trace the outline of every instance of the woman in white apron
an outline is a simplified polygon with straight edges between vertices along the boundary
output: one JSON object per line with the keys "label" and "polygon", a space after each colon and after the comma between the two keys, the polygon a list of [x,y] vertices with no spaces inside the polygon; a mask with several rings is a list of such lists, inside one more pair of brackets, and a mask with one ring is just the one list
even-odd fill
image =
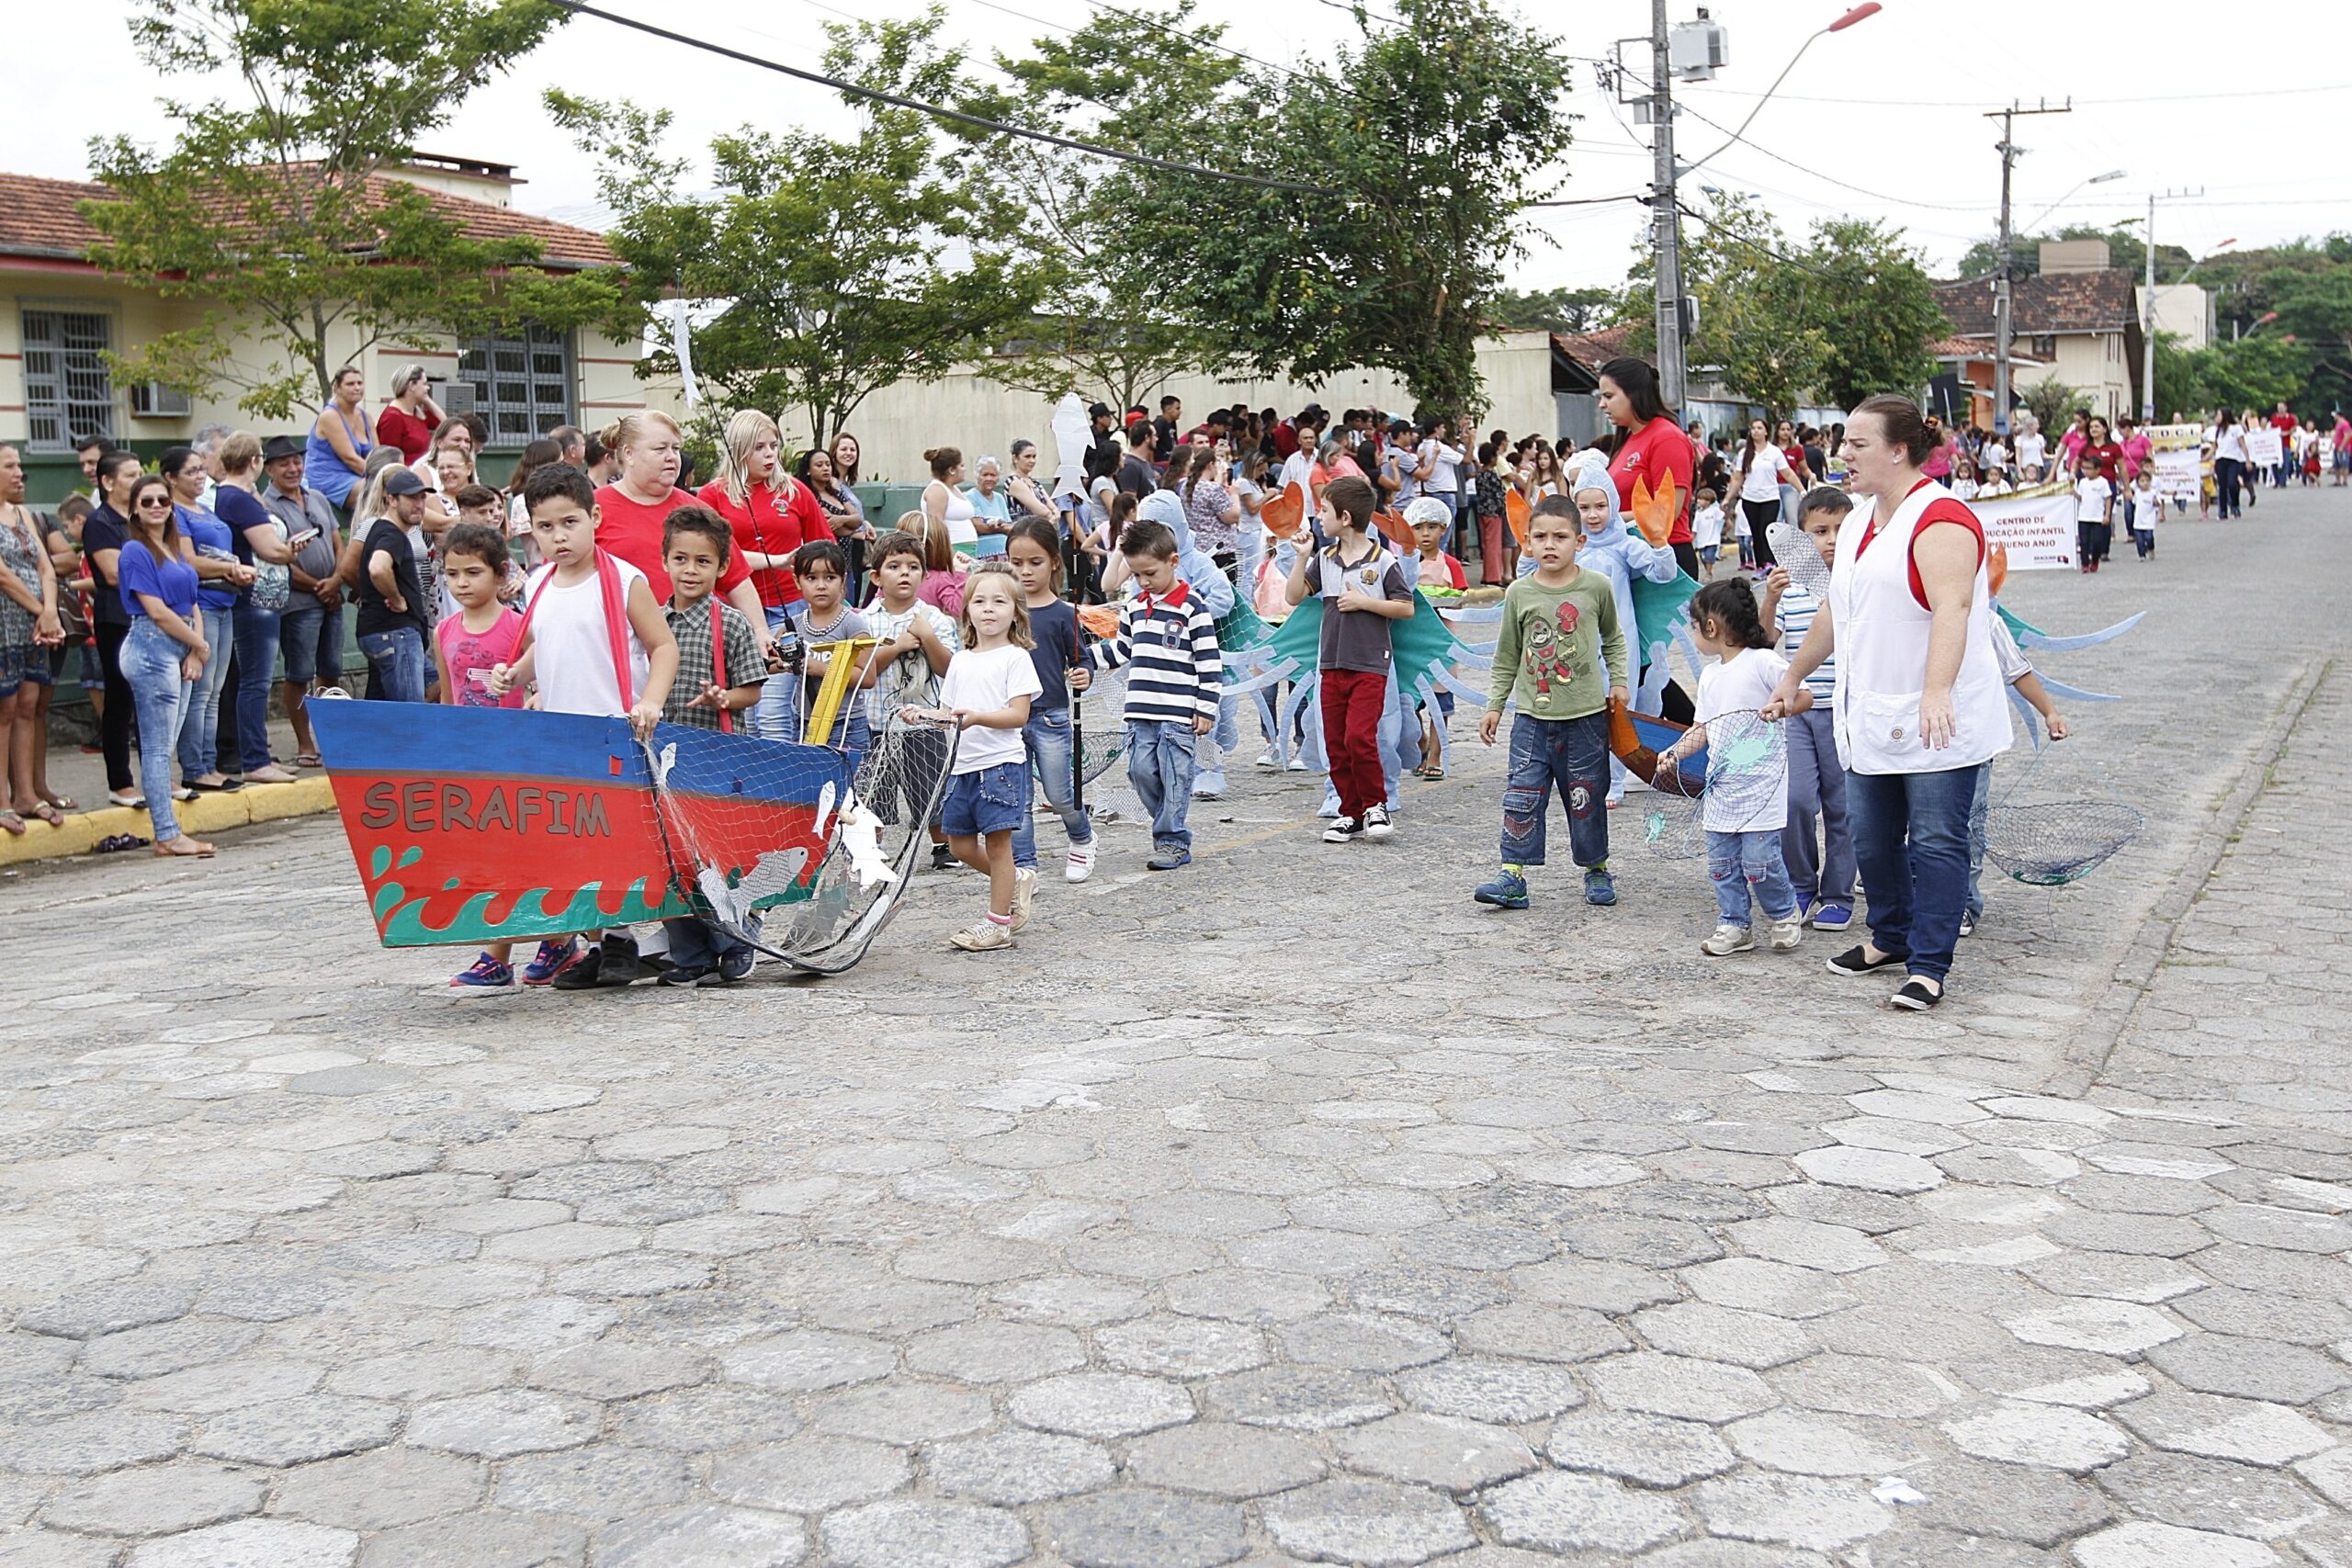
{"label": "woman in white apron", "polygon": [[1909,978],[1892,999],[1897,1006],[1922,1011],[1941,1001],[1966,900],[1969,811],[1981,772],[2010,743],[2010,727],[1989,629],[1989,592],[1982,525],[1965,505],[1919,470],[1937,445],[1914,403],[1898,394],[1865,400],[1849,424],[1844,450],[1855,507],[1839,536],[1829,592],[1766,716],[1792,709],[1804,675],[1836,654],[1833,724],[1838,750],[1846,768],[1856,857],[1868,901],[1870,937],[1828,963],[1833,973],[1859,975],[1902,964]]}

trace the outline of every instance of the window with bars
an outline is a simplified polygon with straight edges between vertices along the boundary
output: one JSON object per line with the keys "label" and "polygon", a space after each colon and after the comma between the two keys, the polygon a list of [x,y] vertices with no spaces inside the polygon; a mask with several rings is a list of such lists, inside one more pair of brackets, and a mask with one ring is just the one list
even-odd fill
{"label": "window with bars", "polygon": [[476,337],[463,341],[456,376],[474,390],[474,412],[489,423],[492,448],[515,449],[563,424],[573,423],[571,353],[568,335],[532,325],[521,337]]}
{"label": "window with bars", "polygon": [[21,313],[23,367],[28,426],[28,446],[36,451],[61,452],[72,450],[75,442],[94,435],[112,440],[117,433],[111,377],[101,355],[110,347],[110,319],[106,313],[29,308]]}

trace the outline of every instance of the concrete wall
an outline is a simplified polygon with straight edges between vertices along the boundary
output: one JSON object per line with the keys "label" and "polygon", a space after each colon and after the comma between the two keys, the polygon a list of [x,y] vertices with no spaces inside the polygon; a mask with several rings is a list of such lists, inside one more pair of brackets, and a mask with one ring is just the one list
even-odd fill
{"label": "concrete wall", "polygon": [[[860,439],[864,478],[898,481],[929,478],[922,452],[944,445],[960,448],[969,466],[984,454],[1003,459],[1016,436],[1046,444],[1054,400],[1003,386],[966,369],[933,384],[901,383],[875,393],[851,416],[846,428]],[[1145,400],[1157,412],[1159,398],[1170,392],[1183,400],[1187,419],[1195,421],[1211,408],[1246,401],[1252,408],[1274,407],[1286,415],[1312,400],[1334,412],[1364,405],[1409,413],[1412,400],[1396,378],[1384,372],[1350,372],[1313,388],[1289,381],[1182,377],[1152,389]],[[1477,354],[1489,407],[1478,428],[1557,436],[1560,418],[1552,396],[1549,334],[1528,331],[1483,341]],[[790,446],[804,446],[812,439],[804,414],[786,409],[779,419]]]}
{"label": "concrete wall", "polygon": [[[2189,285],[2158,286],[2155,290],[2154,323],[2157,331],[2176,334],[2184,351],[2206,347],[2211,341],[2211,295],[2202,286]],[[2148,291],[2144,287],[2134,287],[2134,308],[2145,321]]]}

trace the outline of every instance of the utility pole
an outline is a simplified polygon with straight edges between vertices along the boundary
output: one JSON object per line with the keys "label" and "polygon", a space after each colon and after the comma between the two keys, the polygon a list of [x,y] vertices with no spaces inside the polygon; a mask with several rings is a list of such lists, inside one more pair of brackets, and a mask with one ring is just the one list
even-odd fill
{"label": "utility pole", "polygon": [[2155,215],[2157,200],[2202,197],[2203,187],[2193,190],[2171,190],[2149,195],[2146,225],[2143,233],[2146,254],[2144,298],[2143,310],[2143,369],[2140,412],[2143,423],[2154,423],[2156,405],[2154,382],[2155,356],[2156,268]]}
{"label": "utility pole", "polygon": [[1681,283],[1679,250],[1679,213],[1673,121],[1672,71],[1666,0],[1652,0],[1652,130],[1654,160],[1655,255],[1655,332],[1661,396],[1667,409],[1681,410],[1687,390],[1682,327]]}
{"label": "utility pole", "polygon": [[2009,107],[1985,115],[2002,120],[2002,136],[1996,146],[2002,160],[1999,230],[1999,260],[1995,299],[1995,431],[2006,436],[2009,433],[2012,399],[2011,360],[2013,338],[2012,303],[2013,237],[2011,227],[2011,192],[2013,169],[2019,149],[2014,144],[2013,123],[2016,117],[2071,112],[2071,99],[2064,107],[2048,106],[2045,98],[2030,109],[2014,102]]}

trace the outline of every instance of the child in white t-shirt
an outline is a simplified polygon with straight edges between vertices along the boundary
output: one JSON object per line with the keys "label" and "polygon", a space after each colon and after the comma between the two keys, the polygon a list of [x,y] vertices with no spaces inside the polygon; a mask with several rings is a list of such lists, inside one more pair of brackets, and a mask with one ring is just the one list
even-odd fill
{"label": "child in white t-shirt", "polygon": [[1713,489],[1701,489],[1695,496],[1695,510],[1692,522],[1692,545],[1702,563],[1702,581],[1711,581],[1714,565],[1719,556],[1725,521],[1724,510]]}
{"label": "child in white t-shirt", "polygon": [[2077,478],[2074,487],[2077,511],[2079,570],[2095,574],[2111,542],[2115,486],[2103,476],[2097,458],[2086,456],[2077,464]]}
{"label": "child in white t-shirt", "polygon": [[1726,748],[1725,755],[1710,754],[1708,784],[1702,808],[1708,846],[1708,870],[1718,901],[1719,925],[1700,949],[1710,957],[1753,950],[1750,897],[1772,923],[1772,951],[1792,952],[1802,943],[1801,910],[1783,859],[1782,834],[1787,817],[1788,774],[1784,750],[1760,762],[1735,761],[1727,752],[1748,743],[1789,665],[1774,649],[1775,634],[1763,624],[1754,593],[1747,581],[1737,578],[1702,587],[1690,602],[1690,626],[1699,649],[1717,660],[1701,672],[1696,721],[1657,761],[1661,770],[1704,746]]}
{"label": "child in white t-shirt", "polygon": [[1009,564],[993,558],[976,561],[967,580],[959,627],[962,648],[949,661],[939,693],[940,716],[953,722],[959,737],[949,784],[941,806],[941,821],[956,859],[989,876],[989,903],[985,920],[951,936],[952,945],[971,953],[1012,948],[1015,932],[1025,923],[1034,872],[1024,883],[1016,874],[1012,842],[1013,830],[1030,808],[1032,795],[1023,733],[1032,701],[1044,691],[1030,654],[1034,645],[1021,584]]}
{"label": "child in white t-shirt", "polygon": [[2132,479],[2130,497],[2131,530],[2140,559],[2151,558],[2154,548],[2154,528],[2162,517],[2164,502],[2156,488],[2151,462],[2145,465]]}

